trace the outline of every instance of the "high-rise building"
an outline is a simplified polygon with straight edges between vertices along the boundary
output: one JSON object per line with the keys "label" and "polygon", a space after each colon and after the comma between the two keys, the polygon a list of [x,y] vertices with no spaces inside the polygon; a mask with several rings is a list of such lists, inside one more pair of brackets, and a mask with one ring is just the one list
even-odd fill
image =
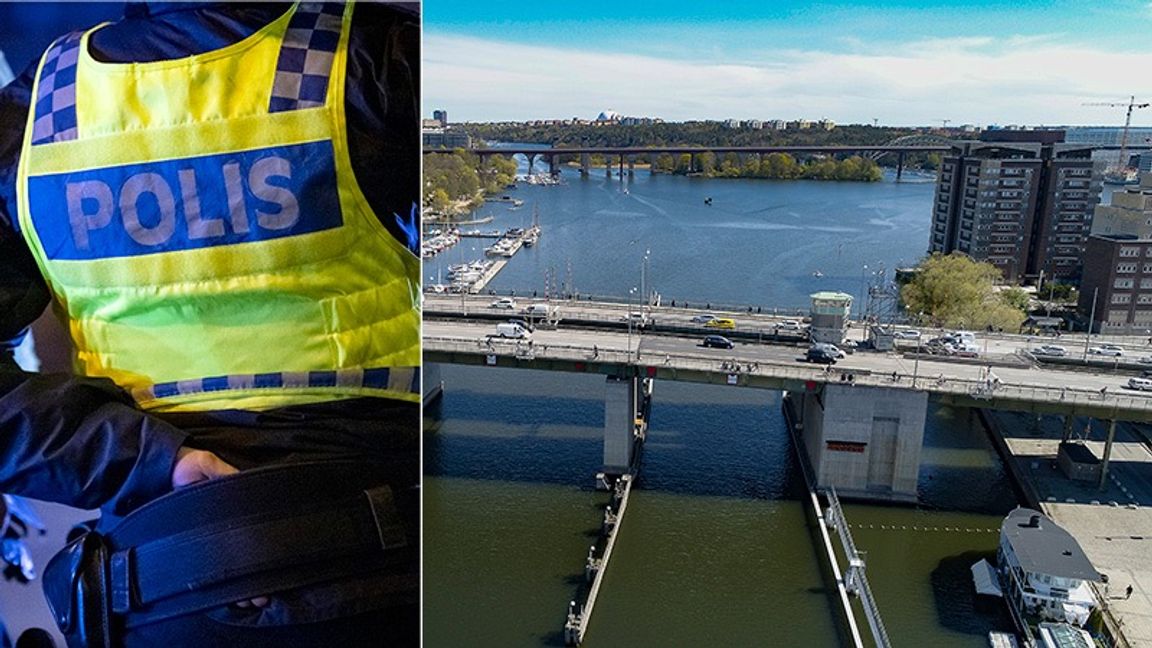
{"label": "high-rise building", "polygon": [[439,122],[441,127],[444,128],[448,126],[448,114],[446,110],[433,110],[433,119]]}
{"label": "high-rise building", "polygon": [[1152,335],[1152,239],[1126,234],[1094,234],[1088,239],[1083,276],[1079,290],[1078,315],[1086,321],[1091,318],[1092,331],[1105,333]]}
{"label": "high-rise building", "polygon": [[943,158],[934,202],[929,251],[947,254],[958,250],[979,261],[987,261],[1000,269],[1007,281],[1036,280],[1042,271],[1045,277],[1073,282],[1079,281],[1086,240],[1091,228],[1093,209],[1099,201],[1104,163],[1092,161],[1090,145],[1065,144],[1063,130],[988,130],[976,141],[964,140],[951,142],[951,151]]}

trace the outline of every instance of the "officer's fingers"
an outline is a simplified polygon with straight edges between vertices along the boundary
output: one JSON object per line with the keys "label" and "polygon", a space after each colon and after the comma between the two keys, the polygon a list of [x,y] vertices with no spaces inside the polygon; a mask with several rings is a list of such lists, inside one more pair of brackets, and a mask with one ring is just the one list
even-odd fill
{"label": "officer's fingers", "polygon": [[178,452],[172,475],[172,486],[177,488],[205,480],[228,475],[238,472],[235,468],[210,452],[188,448],[181,448]]}
{"label": "officer's fingers", "polygon": [[264,596],[235,602],[233,605],[238,608],[246,609],[252,607],[263,608],[269,605],[270,601],[270,597],[262,597]]}

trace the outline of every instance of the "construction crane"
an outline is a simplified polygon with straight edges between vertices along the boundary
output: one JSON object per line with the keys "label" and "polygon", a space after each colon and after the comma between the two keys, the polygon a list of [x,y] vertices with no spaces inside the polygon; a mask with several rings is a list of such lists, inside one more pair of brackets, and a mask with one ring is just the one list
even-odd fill
{"label": "construction crane", "polygon": [[1117,167],[1114,173],[1106,174],[1106,181],[1110,180],[1117,181],[1121,184],[1127,183],[1128,170],[1127,149],[1129,129],[1133,110],[1138,109],[1148,108],[1152,103],[1137,103],[1134,96],[1130,96],[1130,100],[1126,103],[1102,102],[1085,103],[1083,106],[1126,107],[1126,118],[1122,133],[1120,153]]}
{"label": "construction crane", "polygon": [[942,124],[942,129],[947,129],[948,124],[953,120],[950,119],[938,119],[934,121],[940,121]]}

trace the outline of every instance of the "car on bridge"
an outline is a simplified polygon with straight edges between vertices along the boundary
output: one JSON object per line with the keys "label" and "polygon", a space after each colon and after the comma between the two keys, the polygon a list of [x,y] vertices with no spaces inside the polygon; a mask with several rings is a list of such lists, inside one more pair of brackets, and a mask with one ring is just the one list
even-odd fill
{"label": "car on bridge", "polygon": [[703,325],[707,328],[731,330],[736,328],[735,323],[732,319],[724,318],[714,318]]}
{"label": "car on bridge", "polygon": [[842,359],[847,355],[844,351],[835,345],[830,343],[814,343],[811,348],[820,348],[837,359]]}
{"label": "car on bridge", "polygon": [[827,347],[833,345],[823,345],[817,344],[808,349],[805,356],[805,360],[810,363],[827,364],[835,364],[841,354],[830,351]]}
{"label": "car on bridge", "polygon": [[645,328],[654,323],[653,320],[649,317],[647,313],[637,312],[631,312],[620,319],[638,328]]}
{"label": "car on bridge", "polygon": [[784,320],[774,325],[774,327],[781,330],[794,331],[799,331],[803,329],[801,323],[795,320]]}
{"label": "car on bridge", "polygon": [[1138,359],[1137,362],[1143,364],[1152,364],[1152,355],[1147,356],[1143,356]]}
{"label": "car on bridge", "polygon": [[516,308],[516,303],[514,299],[510,297],[502,297],[490,303],[489,308],[513,310]]}
{"label": "car on bridge", "polygon": [[1089,354],[1115,357],[1122,357],[1124,353],[1122,348],[1113,344],[1101,344],[1101,345],[1087,349]]}
{"label": "car on bridge", "polygon": [[906,329],[906,330],[897,331],[894,336],[896,339],[913,340],[919,340],[921,337],[921,332],[917,330]]}
{"label": "car on bridge", "polygon": [[708,348],[733,349],[734,345],[732,341],[725,337],[718,335],[708,335],[703,339],[702,346]]}
{"label": "car on bridge", "polygon": [[690,319],[691,323],[705,324],[717,318],[714,314],[707,313],[703,313],[695,316]]}
{"label": "car on bridge", "polygon": [[496,324],[496,329],[493,336],[502,338],[523,339],[531,339],[531,332],[527,329],[516,323],[510,322],[505,322]]}
{"label": "car on bridge", "polygon": [[1128,380],[1127,387],[1130,389],[1142,391],[1152,391],[1152,379],[1144,378],[1139,378],[1133,377]]}
{"label": "car on bridge", "polygon": [[534,328],[529,322],[523,319],[514,318],[507,320],[507,323],[517,325],[523,328],[529,332],[533,332]]}
{"label": "car on bridge", "polygon": [[1042,345],[1032,350],[1033,355],[1057,357],[1063,357],[1067,355],[1067,348],[1057,345]]}

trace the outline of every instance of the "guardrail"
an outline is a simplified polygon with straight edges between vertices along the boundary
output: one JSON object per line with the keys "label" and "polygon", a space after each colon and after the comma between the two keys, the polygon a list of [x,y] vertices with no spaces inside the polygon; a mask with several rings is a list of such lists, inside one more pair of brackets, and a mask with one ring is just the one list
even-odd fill
{"label": "guardrail", "polygon": [[767,360],[748,361],[732,356],[728,359],[680,353],[645,353],[638,349],[601,348],[597,345],[539,344],[496,338],[484,339],[428,336],[423,339],[426,350],[484,355],[514,356],[524,360],[546,359],[563,361],[611,363],[707,372],[736,377],[747,375],[805,382],[838,383],[923,390],[935,394],[959,396],[980,400],[1005,399],[1036,403],[1091,406],[1108,409],[1152,413],[1152,398],[1142,395],[1132,395],[1106,388],[1102,390],[1009,383],[998,380],[976,380],[952,377],[915,375],[897,372],[875,373],[865,370],[841,369],[790,364]]}
{"label": "guardrail", "polygon": [[879,648],[891,648],[891,643],[887,632],[867,579],[864,560],[858,551],[851,536],[843,509],[834,488],[827,488],[824,493],[828,501],[828,521],[837,531],[849,564],[847,579],[851,589],[861,600],[874,640]]}

